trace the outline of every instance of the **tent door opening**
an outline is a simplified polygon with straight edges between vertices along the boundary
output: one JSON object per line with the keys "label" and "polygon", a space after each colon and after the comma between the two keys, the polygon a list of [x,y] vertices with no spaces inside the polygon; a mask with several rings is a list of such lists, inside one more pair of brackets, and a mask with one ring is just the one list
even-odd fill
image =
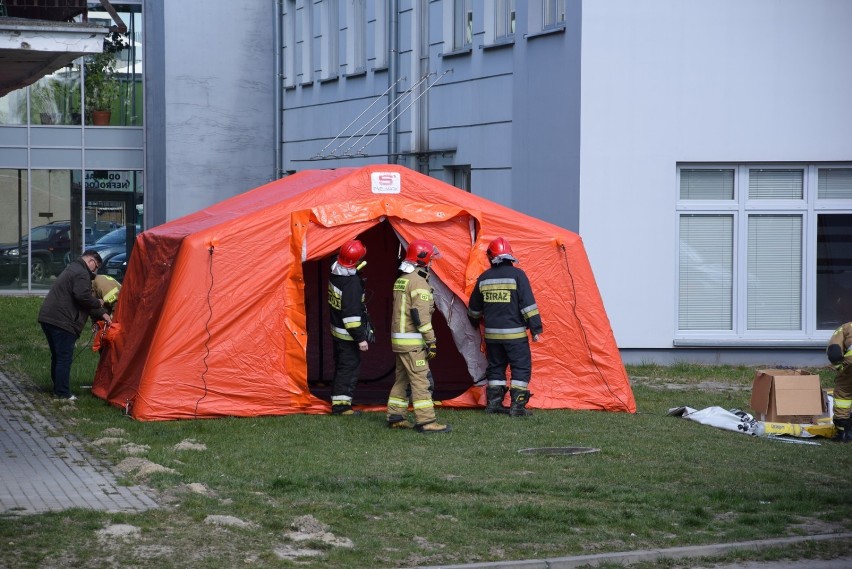
{"label": "tent door opening", "polygon": [[[365,295],[367,307],[376,333],[376,341],[367,352],[362,352],[360,376],[354,399],[355,404],[384,405],[395,379],[395,357],[390,346],[390,327],[392,307],[392,289],[401,259],[400,243],[389,222],[385,221],[354,237],[362,241],[367,249],[367,265],[362,272],[365,282]],[[306,324],[308,335],[307,355],[308,383],[312,394],[330,402],[334,370],[332,339],[330,331],[327,294],[329,269],[336,258],[336,252],[326,258],[304,262]],[[448,399],[462,394],[472,383],[465,361],[456,347],[444,316],[437,309],[432,317],[438,344],[438,356],[430,365],[435,381],[434,400]]]}

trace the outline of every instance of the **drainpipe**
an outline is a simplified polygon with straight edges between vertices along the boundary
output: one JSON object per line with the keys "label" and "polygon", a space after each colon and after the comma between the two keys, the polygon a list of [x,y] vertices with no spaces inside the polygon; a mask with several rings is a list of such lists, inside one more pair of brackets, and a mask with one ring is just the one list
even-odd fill
{"label": "drainpipe", "polygon": [[283,83],[282,60],[282,48],[283,44],[281,24],[283,16],[282,0],[274,0],[273,32],[274,56],[274,85],[273,92],[274,142],[273,146],[274,158],[274,171],[272,181],[281,178],[283,168],[282,120],[283,116],[282,105],[282,87]]}
{"label": "drainpipe", "polygon": [[396,85],[399,73],[398,62],[399,33],[398,28],[398,0],[389,0],[389,21],[388,42],[389,56],[388,67],[389,71],[388,78],[389,86],[393,86],[388,95],[388,104],[392,112],[388,118],[390,125],[388,132],[388,162],[394,164],[398,162],[397,150],[398,144],[397,118],[398,110],[396,103],[398,96]]}

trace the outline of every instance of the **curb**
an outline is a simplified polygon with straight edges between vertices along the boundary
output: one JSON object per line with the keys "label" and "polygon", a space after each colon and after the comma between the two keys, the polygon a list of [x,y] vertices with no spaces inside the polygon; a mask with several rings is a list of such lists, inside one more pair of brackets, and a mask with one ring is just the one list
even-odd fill
{"label": "curb", "polygon": [[757,550],[814,541],[823,541],[852,538],[852,532],[804,536],[697,546],[691,546],[599,554],[532,560],[504,561],[454,565],[423,566],[418,569],[573,569],[583,567],[593,567],[606,563],[617,563],[625,566],[633,563],[655,561],[667,559],[699,558],[717,556],[736,550]]}

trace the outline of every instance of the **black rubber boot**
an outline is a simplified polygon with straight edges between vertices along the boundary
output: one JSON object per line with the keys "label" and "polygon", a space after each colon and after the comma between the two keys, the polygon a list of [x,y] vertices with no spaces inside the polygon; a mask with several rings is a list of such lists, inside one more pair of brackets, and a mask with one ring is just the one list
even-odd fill
{"label": "black rubber boot", "polygon": [[521,389],[513,388],[510,390],[511,402],[511,406],[508,414],[512,417],[524,417],[531,416],[532,412],[526,409],[525,406],[532,395],[528,389]]}
{"label": "black rubber boot", "polygon": [[334,415],[345,416],[360,415],[361,411],[352,409],[351,405],[343,405],[337,404],[332,406],[331,414]]}
{"label": "black rubber boot", "polygon": [[835,442],[841,442],[848,443],[852,442],[852,419],[838,419],[833,421],[837,432],[831,440]]}
{"label": "black rubber boot", "polygon": [[389,415],[387,418],[387,424],[389,428],[396,429],[411,429],[415,426],[405,417],[400,415]]}
{"label": "black rubber boot", "polygon": [[486,391],[487,406],[486,407],[485,412],[491,414],[508,414],[510,409],[502,404],[507,390],[507,386],[497,385],[494,386],[487,386]]}

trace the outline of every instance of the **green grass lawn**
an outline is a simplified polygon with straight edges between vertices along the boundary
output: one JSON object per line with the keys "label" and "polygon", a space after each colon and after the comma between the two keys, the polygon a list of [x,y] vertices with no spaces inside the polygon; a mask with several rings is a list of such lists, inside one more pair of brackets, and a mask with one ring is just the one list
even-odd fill
{"label": "green grass lawn", "polygon": [[[823,441],[821,446],[790,444],[728,432],[666,415],[669,408],[681,406],[747,409],[754,367],[630,366],[638,414],[574,411],[536,411],[531,418],[515,419],[467,410],[438,410],[439,420],[453,424],[454,432],[441,436],[386,429],[382,412],[353,417],[295,416],[140,423],[86,393],[71,407],[54,403],[47,392],[49,352],[35,317],[42,299],[0,297],[0,365],[12,376],[45,389],[35,394],[36,403],[98,456],[117,464],[128,458],[126,444],[137,445],[137,456],[175,471],[142,477],[127,474],[127,484],[145,483],[157,491],[164,508],[139,514],[112,514],[77,510],[19,517],[0,517],[0,567],[109,566],[138,567],[400,567],[538,558],[740,541],[852,530],[848,507],[852,502],[852,447]],[[744,555],[751,558],[851,555],[850,545],[833,543]],[[97,356],[83,346],[90,334],[84,332],[72,376],[72,389],[79,394],[92,382]],[[531,447],[590,447],[600,452],[559,456],[518,454],[518,450]],[[113,524],[130,524],[142,530],[136,538],[102,540],[96,532]],[[292,532],[294,524],[324,524],[327,534],[300,541]],[[248,524],[244,527],[205,524],[210,515],[233,516]],[[191,440],[205,450],[178,450],[175,445]],[[825,386],[831,385],[831,369],[818,369]],[[111,444],[99,440],[109,435],[123,439]],[[310,555],[291,557],[296,549]]]}

